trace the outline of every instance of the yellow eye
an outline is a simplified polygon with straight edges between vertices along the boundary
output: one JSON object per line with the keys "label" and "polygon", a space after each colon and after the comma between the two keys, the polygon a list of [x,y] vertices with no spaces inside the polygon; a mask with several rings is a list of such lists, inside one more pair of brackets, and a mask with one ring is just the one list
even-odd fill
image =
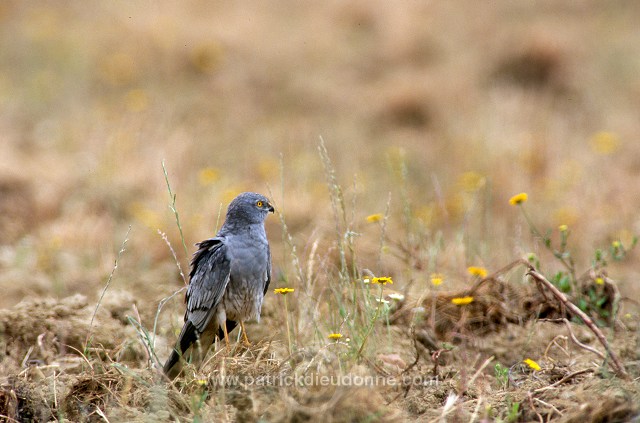
{"label": "yellow eye", "polygon": [[256,207],[263,207],[263,204],[265,204],[261,201],[257,201],[256,205],[258,206]]}

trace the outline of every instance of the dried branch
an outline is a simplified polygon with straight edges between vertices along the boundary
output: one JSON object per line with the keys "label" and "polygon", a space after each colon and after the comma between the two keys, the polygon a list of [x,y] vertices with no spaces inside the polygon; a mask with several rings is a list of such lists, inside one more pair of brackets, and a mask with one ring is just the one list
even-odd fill
{"label": "dried branch", "polygon": [[571,314],[580,318],[584,323],[596,336],[605,349],[612,362],[615,371],[622,379],[629,380],[630,378],[623,365],[620,361],[615,353],[611,348],[603,333],[600,330],[593,322],[590,317],[581,310],[574,304],[560,291],[549,281],[541,274],[537,272],[534,268],[529,265],[529,271],[526,273],[531,276],[536,281],[541,284],[546,288],[568,309]]}

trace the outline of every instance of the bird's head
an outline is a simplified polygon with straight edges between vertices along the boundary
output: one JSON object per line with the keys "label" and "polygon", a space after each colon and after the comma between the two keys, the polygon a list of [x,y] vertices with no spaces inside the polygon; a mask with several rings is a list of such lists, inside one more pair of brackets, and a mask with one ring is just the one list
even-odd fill
{"label": "bird's head", "polygon": [[263,223],[269,212],[273,213],[274,209],[267,198],[261,194],[250,192],[244,192],[236,197],[230,204],[228,208],[226,217],[227,221],[247,223]]}

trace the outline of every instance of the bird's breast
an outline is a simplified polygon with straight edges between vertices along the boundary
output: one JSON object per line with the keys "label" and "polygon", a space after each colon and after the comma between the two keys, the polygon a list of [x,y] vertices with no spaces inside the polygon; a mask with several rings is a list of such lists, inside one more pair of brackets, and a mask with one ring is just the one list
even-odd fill
{"label": "bird's breast", "polygon": [[259,320],[261,308],[264,296],[264,289],[267,278],[269,262],[268,244],[257,237],[247,242],[237,243],[230,253],[230,280],[223,298],[225,310],[228,319],[244,321],[254,319]]}

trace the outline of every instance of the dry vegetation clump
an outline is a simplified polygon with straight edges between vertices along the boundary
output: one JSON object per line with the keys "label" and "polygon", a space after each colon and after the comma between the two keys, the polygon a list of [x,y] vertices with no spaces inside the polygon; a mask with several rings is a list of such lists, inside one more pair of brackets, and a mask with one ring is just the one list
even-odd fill
{"label": "dry vegetation clump", "polygon": [[[509,323],[523,323],[535,317],[530,308],[528,300],[536,294],[535,290],[524,285],[517,289],[510,283],[498,278],[484,279],[483,284],[474,289],[453,293],[426,293],[421,302],[415,302],[404,304],[402,308],[394,313],[390,319],[393,324],[404,325],[408,327],[415,318],[416,310],[421,313],[421,326],[435,328],[435,334],[438,339],[450,341],[457,334],[461,335],[468,334],[482,335],[499,330]],[[472,297],[473,301],[464,307],[455,304],[452,299]],[[429,320],[431,316],[435,317],[435,324]]]}
{"label": "dry vegetation clump", "polygon": [[[90,325],[95,306],[90,304],[86,297],[79,294],[59,300],[37,298],[23,301],[10,310],[1,310],[0,315],[0,334],[2,341],[2,368],[4,374],[9,374],[29,365],[60,367],[68,370],[68,366],[77,367],[76,371],[83,371],[78,353],[107,353],[120,361],[135,359],[142,352],[135,345],[131,345],[131,337],[136,334],[129,325],[117,318],[120,304],[112,309],[106,308],[99,309],[92,329]],[[66,359],[70,356],[76,357],[75,363],[58,362],[60,358]]]}

